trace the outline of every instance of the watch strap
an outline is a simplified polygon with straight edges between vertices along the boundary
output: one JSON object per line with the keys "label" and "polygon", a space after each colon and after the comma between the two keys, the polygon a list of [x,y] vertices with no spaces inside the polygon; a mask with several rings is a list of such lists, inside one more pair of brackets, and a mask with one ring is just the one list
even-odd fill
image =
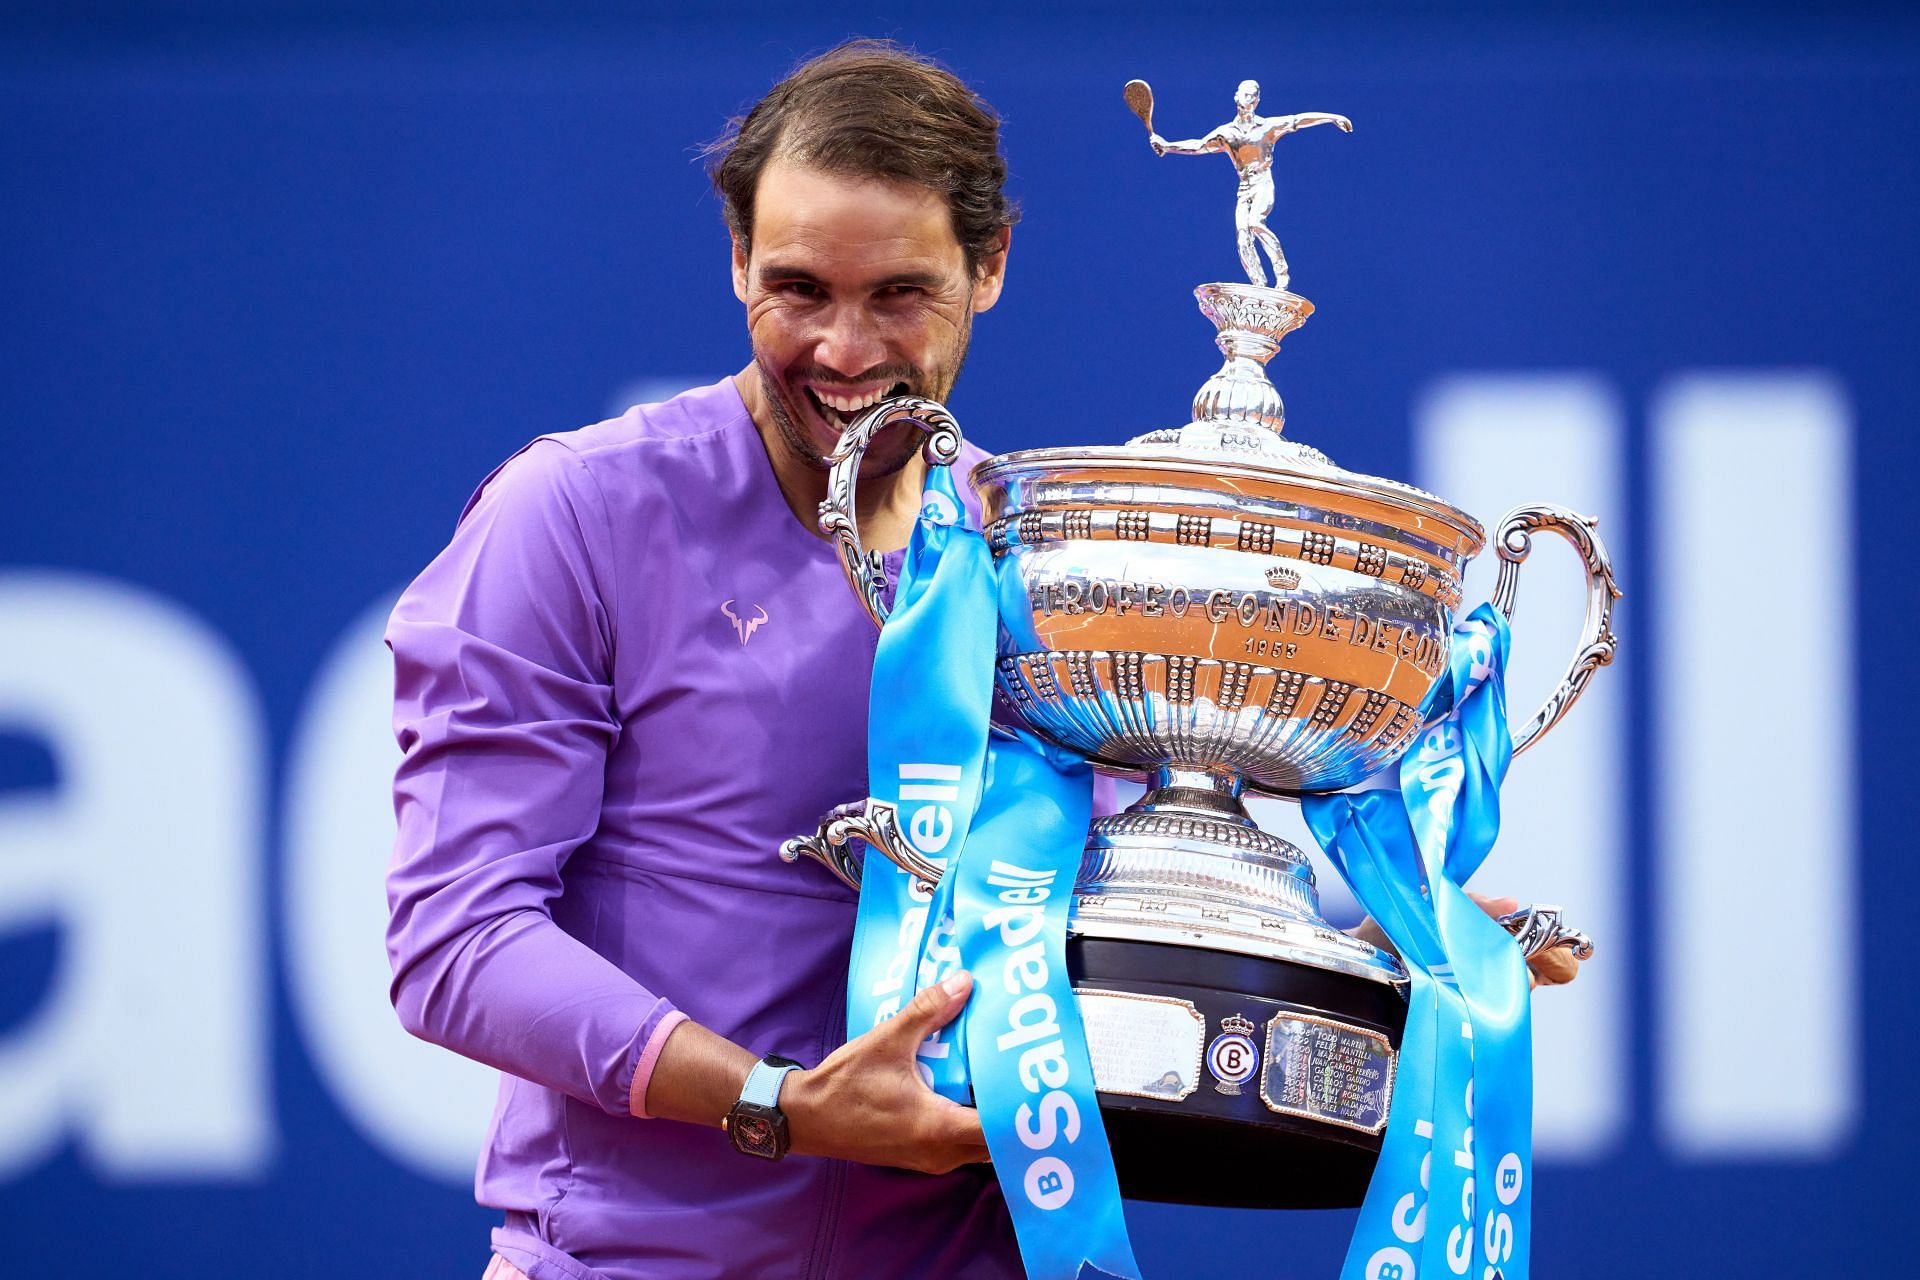
{"label": "watch strap", "polygon": [[769,1055],[755,1064],[742,1088],[737,1104],[747,1104],[769,1109],[777,1109],[779,1093],[787,1075],[801,1066],[795,1060]]}

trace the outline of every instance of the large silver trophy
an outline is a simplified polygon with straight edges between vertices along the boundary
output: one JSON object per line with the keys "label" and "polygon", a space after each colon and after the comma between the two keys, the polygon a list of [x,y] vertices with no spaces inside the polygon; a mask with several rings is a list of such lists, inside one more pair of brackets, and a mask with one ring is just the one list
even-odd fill
{"label": "large silver trophy", "polygon": [[[1487,542],[1480,523],[1440,498],[1400,482],[1345,471],[1318,450],[1284,438],[1284,408],[1264,365],[1315,308],[1287,289],[1287,263],[1264,220],[1272,205],[1271,156],[1274,140],[1308,124],[1350,122],[1332,115],[1257,116],[1258,85],[1240,85],[1235,120],[1190,143],[1152,135],[1150,90],[1137,80],[1126,91],[1158,154],[1226,153],[1239,173],[1238,246],[1250,283],[1208,283],[1195,290],[1225,361],[1194,397],[1191,421],[1114,447],[1028,449],[991,459],[973,472],[991,551],[1017,568],[1025,605],[1001,618],[996,719],[1025,726],[1112,773],[1146,781],[1139,803],[1092,823],[1076,887],[1068,952],[1123,1191],[1134,1198],[1291,1208],[1358,1204],[1381,1144],[1405,1013],[1405,973],[1395,957],[1323,920],[1308,857],[1250,820],[1243,795],[1295,796],[1350,787],[1396,762],[1423,727],[1419,707],[1446,665],[1464,566]],[[1615,653],[1610,610],[1619,593],[1593,521],[1548,505],[1510,512],[1494,533],[1501,567],[1492,603],[1509,616],[1534,533],[1554,532],[1577,548],[1589,580],[1579,651],[1545,705],[1514,733],[1516,755],[1539,741]],[[820,526],[839,543],[850,582],[877,622],[885,620],[881,558],[862,549],[854,516],[856,473],[875,434],[903,422],[927,431],[927,461],[947,466],[959,455],[960,430],[942,406],[921,398],[882,403],[847,429],[836,452]],[[862,842],[929,883],[942,869],[912,849],[887,806],[870,801],[835,810],[815,835],[787,843],[784,858],[815,857],[857,888]],[[1592,947],[1547,907],[1503,920],[1526,950]],[[1274,264],[1275,285],[1267,285],[1255,246]]]}

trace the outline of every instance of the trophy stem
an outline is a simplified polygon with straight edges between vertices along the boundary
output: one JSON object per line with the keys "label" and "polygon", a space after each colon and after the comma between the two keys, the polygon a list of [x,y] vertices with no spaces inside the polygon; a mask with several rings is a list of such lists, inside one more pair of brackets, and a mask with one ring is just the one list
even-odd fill
{"label": "trophy stem", "polygon": [[1279,349],[1283,337],[1304,322],[1313,309],[1311,302],[1285,291],[1256,286],[1218,284],[1201,286],[1195,291],[1202,311],[1217,328],[1216,343],[1225,358],[1222,367],[1203,384],[1193,400],[1194,423],[1284,431],[1285,407],[1263,368]]}
{"label": "trophy stem", "polygon": [[1384,983],[1404,981],[1404,973],[1392,958],[1330,926],[1321,914],[1314,874],[1307,856],[1291,843],[1259,829],[1243,805],[1244,773],[1218,765],[1162,764],[1150,769],[1147,794],[1125,811],[1094,819],[1077,879],[1074,929],[1078,936],[1207,948],[1279,960]]}
{"label": "trophy stem", "polygon": [[1244,777],[1234,770],[1180,765],[1161,765],[1152,770],[1148,778],[1146,795],[1127,809],[1127,813],[1186,813],[1247,827],[1255,826],[1240,799],[1244,786]]}

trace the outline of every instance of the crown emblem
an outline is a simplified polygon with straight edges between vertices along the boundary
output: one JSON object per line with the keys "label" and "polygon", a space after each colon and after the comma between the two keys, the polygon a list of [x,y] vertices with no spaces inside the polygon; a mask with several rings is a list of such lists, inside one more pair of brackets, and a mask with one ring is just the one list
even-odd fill
{"label": "crown emblem", "polygon": [[1271,586],[1284,589],[1293,589],[1300,584],[1300,576],[1298,572],[1288,567],[1276,565],[1268,568],[1265,572],[1266,579]]}
{"label": "crown emblem", "polygon": [[1254,1024],[1242,1016],[1235,1014],[1221,1020],[1220,1026],[1223,1032],[1234,1033],[1251,1036],[1255,1028]]}

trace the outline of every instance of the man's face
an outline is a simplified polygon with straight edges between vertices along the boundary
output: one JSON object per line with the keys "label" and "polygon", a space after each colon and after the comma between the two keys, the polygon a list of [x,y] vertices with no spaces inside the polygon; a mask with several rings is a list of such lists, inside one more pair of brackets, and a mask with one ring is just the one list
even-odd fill
{"label": "man's face", "polygon": [[1241,83],[1236,92],[1234,99],[1237,107],[1243,112],[1250,111],[1257,106],[1260,95],[1259,85],[1255,81],[1248,80]]}
{"label": "man's face", "polygon": [[[751,253],[734,243],[733,280],[745,308],[765,404],[788,453],[819,470],[846,425],[874,403],[895,394],[913,394],[945,401],[966,353],[972,316],[991,307],[999,296],[1006,261],[1004,246],[970,276],[943,194],[915,184],[836,175],[777,157],[767,164],[757,186]],[[919,431],[904,427],[871,449],[868,461],[881,471],[902,466],[919,442]]]}

